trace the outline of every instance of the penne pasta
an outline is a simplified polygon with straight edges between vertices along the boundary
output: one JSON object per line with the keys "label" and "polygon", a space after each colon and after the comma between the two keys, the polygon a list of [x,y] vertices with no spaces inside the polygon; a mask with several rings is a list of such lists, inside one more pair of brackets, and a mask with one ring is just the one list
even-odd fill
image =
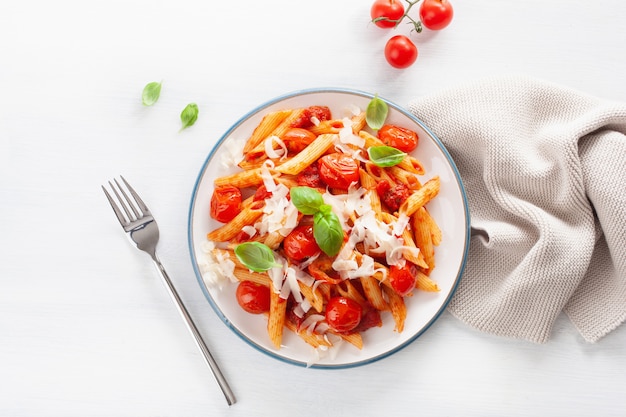
{"label": "penne pasta", "polygon": [[417,276],[416,274],[417,282],[416,287],[421,290],[429,292],[436,292],[440,291],[438,284],[430,278],[427,274],[422,271],[418,271]]}
{"label": "penne pasta", "polygon": [[395,327],[394,330],[400,334],[404,329],[404,324],[406,319],[407,313],[406,305],[403,298],[399,295],[389,286],[384,286],[383,289],[387,297],[390,310],[395,323]]}
{"label": "penne pasta", "polygon": [[268,319],[268,333],[271,341],[275,348],[280,349],[282,341],[283,329],[285,324],[287,301],[280,297],[279,293],[270,288],[270,307]]}
{"label": "penne pasta", "polygon": [[380,311],[388,310],[388,305],[384,298],[382,289],[378,280],[372,276],[362,277],[361,276],[360,280],[365,296],[370,304],[376,309]]}
{"label": "penne pasta", "polygon": [[415,244],[420,248],[420,252],[422,255],[426,265],[418,265],[424,268],[431,270],[435,267],[434,249],[431,231],[431,226],[427,218],[427,213],[425,207],[420,207],[412,217],[412,223],[413,235],[415,239]]}
{"label": "penne pasta", "polygon": [[244,188],[256,186],[260,185],[262,182],[261,171],[261,167],[250,169],[250,170],[238,172],[230,175],[219,177],[215,179],[214,184],[217,187],[229,185],[239,188]]}
{"label": "penne pasta", "polygon": [[306,330],[302,330],[298,328],[296,324],[289,320],[284,323],[288,329],[296,334],[300,337],[307,343],[313,347],[318,348],[322,346],[329,347],[333,345],[330,342],[322,336],[318,334],[313,332],[309,332]]}
{"label": "penne pasta", "polygon": [[237,267],[234,270],[234,274],[236,278],[240,281],[250,281],[264,286],[271,287],[272,283],[267,274],[259,273],[248,270],[250,269]]}
{"label": "penne pasta", "polygon": [[243,149],[244,156],[266,139],[289,115],[293,113],[293,110],[280,110],[278,111],[272,112],[265,115],[258,126],[254,130],[250,138],[246,142]]}
{"label": "penne pasta", "polygon": [[312,164],[319,158],[332,146],[338,135],[334,134],[324,134],[319,136],[301,152],[288,161],[276,166],[275,170],[281,173],[295,175],[299,173]]}
{"label": "penne pasta", "polygon": [[404,202],[399,209],[400,213],[411,216],[421,207],[422,207],[435,197],[438,193],[440,188],[440,181],[438,175],[428,181],[419,189],[413,192]]}

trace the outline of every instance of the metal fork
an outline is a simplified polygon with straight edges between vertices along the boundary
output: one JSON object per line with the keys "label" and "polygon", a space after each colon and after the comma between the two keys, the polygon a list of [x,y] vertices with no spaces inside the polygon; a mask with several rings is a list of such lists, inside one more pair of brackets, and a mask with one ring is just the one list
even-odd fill
{"label": "metal fork", "polygon": [[108,183],[117,200],[117,203],[104,186],[102,188],[122,227],[139,249],[149,254],[154,262],[167,288],[195,341],[217,381],[229,406],[236,402],[235,396],[204,341],[171,281],[163,266],[156,255],[156,248],[159,238],[159,230],[156,222],[147,206],[126,180],[121,175],[120,177],[128,192],[128,194],[116,179]]}

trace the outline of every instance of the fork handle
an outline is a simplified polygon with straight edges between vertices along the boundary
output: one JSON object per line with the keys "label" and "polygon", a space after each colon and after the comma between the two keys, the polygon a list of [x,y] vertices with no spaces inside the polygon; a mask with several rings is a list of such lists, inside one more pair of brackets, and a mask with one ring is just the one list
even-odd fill
{"label": "fork handle", "polygon": [[153,260],[160,274],[171,297],[174,301],[180,313],[184,319],[189,331],[191,332],[198,347],[201,351],[209,367],[213,373],[224,395],[229,406],[235,403],[236,399],[229,385],[204,341],[193,320],[189,314],[186,308],[163,266],[155,255]]}

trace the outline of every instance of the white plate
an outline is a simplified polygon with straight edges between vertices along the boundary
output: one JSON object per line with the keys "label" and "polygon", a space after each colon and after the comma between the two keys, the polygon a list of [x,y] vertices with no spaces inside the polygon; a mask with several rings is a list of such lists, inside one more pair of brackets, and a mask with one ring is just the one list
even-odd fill
{"label": "white plate", "polygon": [[465,263],[469,242],[469,214],[465,193],[457,170],[450,156],[442,144],[426,126],[405,110],[388,101],[389,109],[388,122],[415,130],[419,136],[419,146],[413,153],[423,164],[426,171],[424,181],[435,175],[439,175],[441,182],[440,194],[426,207],[442,229],[443,241],[436,249],[436,267],[431,276],[442,290],[436,293],[415,292],[414,296],[407,298],[408,315],[403,333],[394,332],[394,323],[389,313],[382,313],[383,327],[372,328],[363,333],[364,346],[361,351],[345,342],[333,355],[326,355],[311,365],[314,350],[294,334],[286,330],[283,337],[283,345],[279,351],[272,345],[267,334],[265,316],[246,313],[237,304],[234,293],[236,285],[227,285],[225,289],[209,288],[203,281],[199,266],[204,256],[202,249],[207,233],[220,225],[208,216],[214,178],[229,173],[222,163],[229,155],[228,144],[245,140],[267,112],[281,108],[295,108],[313,105],[325,105],[330,107],[334,118],[343,118],[355,105],[364,110],[374,95],[363,92],[341,89],[318,89],[299,91],[276,98],[262,105],[245,115],[226,132],[209,154],[200,172],[193,192],[189,214],[188,235],[191,258],[201,288],[210,304],[225,324],[250,345],[273,357],[293,364],[321,368],[344,368],[366,364],[384,358],[404,347],[426,331],[444,310],[459,282]]}

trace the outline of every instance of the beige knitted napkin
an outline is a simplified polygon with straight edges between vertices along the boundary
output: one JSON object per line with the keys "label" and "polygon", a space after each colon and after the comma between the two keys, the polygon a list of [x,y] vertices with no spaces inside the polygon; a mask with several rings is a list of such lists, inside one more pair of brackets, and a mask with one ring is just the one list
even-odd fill
{"label": "beige knitted napkin", "polygon": [[506,76],[480,80],[412,101],[408,108],[442,140],[457,165],[467,192],[471,217],[472,235],[466,269],[448,310],[464,322],[490,333],[542,343],[549,339],[554,322],[561,311],[565,312],[586,341],[595,342],[626,320],[626,103],[611,102],[556,85],[520,76]]}

